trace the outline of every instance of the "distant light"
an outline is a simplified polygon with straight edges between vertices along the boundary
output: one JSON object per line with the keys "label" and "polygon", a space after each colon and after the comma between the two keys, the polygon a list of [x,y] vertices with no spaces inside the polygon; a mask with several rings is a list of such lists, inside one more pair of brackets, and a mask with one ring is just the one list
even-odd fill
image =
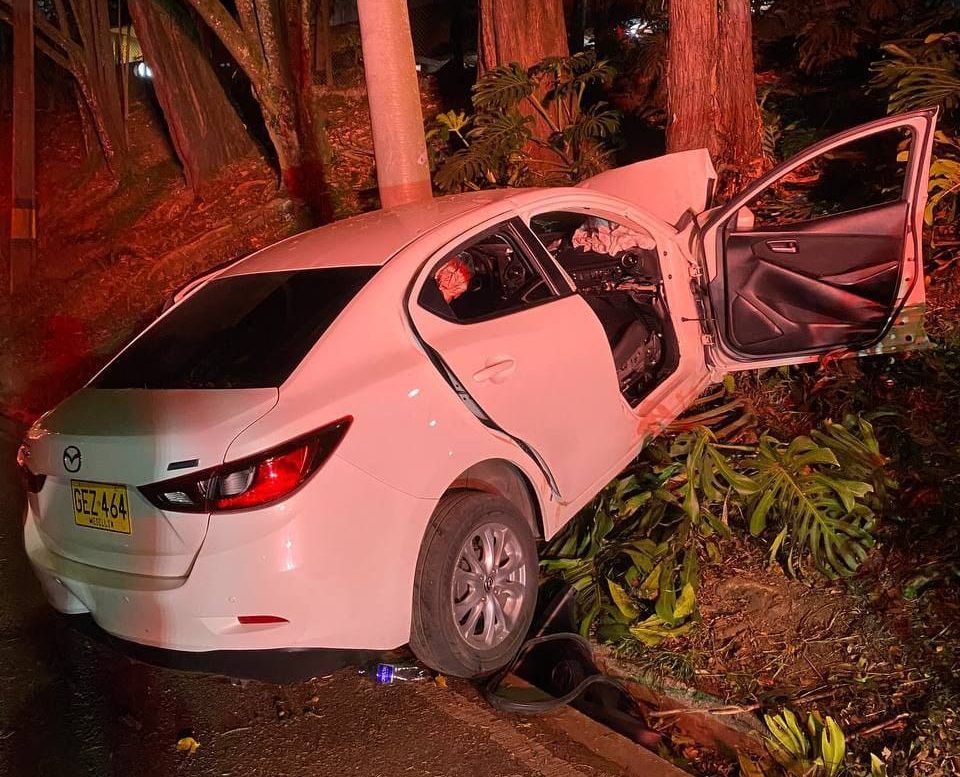
{"label": "distant light", "polygon": [[646,35],[652,34],[653,30],[649,20],[640,18],[636,18],[627,21],[624,25],[624,31],[626,36],[634,39],[638,39]]}
{"label": "distant light", "polygon": [[137,77],[144,78],[152,78],[153,74],[151,68],[144,62],[142,61],[135,64],[134,69],[134,73]]}

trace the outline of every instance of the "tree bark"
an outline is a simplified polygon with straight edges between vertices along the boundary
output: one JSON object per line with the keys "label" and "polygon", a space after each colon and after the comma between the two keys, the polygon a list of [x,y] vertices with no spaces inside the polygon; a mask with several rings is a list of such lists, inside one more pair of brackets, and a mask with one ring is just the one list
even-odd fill
{"label": "tree bark", "polygon": [[749,0],[674,0],[670,3],[667,76],[668,104],[667,147],[670,152],[706,147],[718,168],[738,170],[755,166],[761,156],[760,114],[756,99],[752,44],[752,30]]}
{"label": "tree bark", "polygon": [[750,0],[719,0],[718,40],[719,44],[718,81],[720,85],[717,132],[720,139],[722,159],[739,170],[747,170],[760,164],[762,153],[762,126],[756,92]]}
{"label": "tree bark", "polygon": [[479,0],[479,14],[478,66],[481,73],[497,65],[517,62],[525,68],[547,57],[569,55],[563,0]]}
{"label": "tree bark", "polygon": [[671,152],[705,147],[715,159],[719,151],[719,144],[715,129],[717,85],[717,0],[673,0],[669,6],[669,26],[667,75],[668,105],[667,150]]}
{"label": "tree bark", "polygon": [[364,69],[373,134],[377,181],[382,206],[387,207],[431,199],[432,189],[425,140],[419,89],[406,0],[359,0],[358,9],[364,60]]}
{"label": "tree bark", "polygon": [[164,0],[128,0],[128,6],[146,62],[152,70],[154,87],[177,155],[181,162],[188,185],[197,193],[223,167],[236,160],[256,156],[257,150],[233,106],[227,98],[199,41],[192,19],[181,9]]}
{"label": "tree bark", "polygon": [[[67,0],[75,24],[79,45],[71,53],[70,58],[74,65],[73,73],[88,104],[108,166],[119,176],[124,166],[127,147],[121,101],[121,95],[117,76],[107,0]],[[61,30],[66,33],[68,21],[64,18],[61,22]],[[58,4],[58,18],[63,12],[62,6]]]}

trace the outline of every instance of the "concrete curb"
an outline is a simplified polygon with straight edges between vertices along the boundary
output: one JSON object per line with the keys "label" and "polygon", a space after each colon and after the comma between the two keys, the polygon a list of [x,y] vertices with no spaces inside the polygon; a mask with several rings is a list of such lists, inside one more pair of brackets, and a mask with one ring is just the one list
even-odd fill
{"label": "concrete curb", "polygon": [[[607,675],[623,682],[633,696],[646,708],[655,710],[661,720],[669,721],[678,732],[689,737],[698,743],[733,757],[739,752],[759,757],[766,757],[766,750],[763,744],[764,729],[757,717],[749,712],[736,712],[736,707],[725,704],[722,700],[678,683],[671,683],[662,679],[645,676],[628,662],[617,659],[608,648],[595,647],[595,658],[598,668]],[[719,708],[724,714],[715,714]]]}
{"label": "concrete curb", "polygon": [[[684,771],[647,749],[603,725],[570,706],[566,706],[541,718],[543,724],[621,769],[632,777],[689,777],[689,773]],[[513,675],[509,675],[509,685],[529,687],[529,683]]]}

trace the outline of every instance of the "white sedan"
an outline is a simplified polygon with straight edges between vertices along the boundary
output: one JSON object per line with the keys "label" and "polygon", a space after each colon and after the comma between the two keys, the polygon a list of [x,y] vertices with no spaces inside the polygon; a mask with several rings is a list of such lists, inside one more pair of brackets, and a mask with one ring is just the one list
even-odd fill
{"label": "white sedan", "polygon": [[936,113],[921,111],[880,120],[827,139],[774,170],[721,208],[707,209],[716,175],[705,152],[684,152],[610,171],[572,188],[482,191],[359,216],[290,238],[193,282],[88,384],[32,425],[18,455],[29,493],[24,528],[26,551],[51,605],[63,613],[89,613],[103,629],[128,640],[180,651],[280,648],[389,649],[408,642],[424,664],[451,675],[474,676],[502,667],[517,651],[530,625],[537,595],[537,540],[550,538],[709,384],[729,371],[812,361],[827,353],[879,353],[922,345],[923,280],[920,233]]}

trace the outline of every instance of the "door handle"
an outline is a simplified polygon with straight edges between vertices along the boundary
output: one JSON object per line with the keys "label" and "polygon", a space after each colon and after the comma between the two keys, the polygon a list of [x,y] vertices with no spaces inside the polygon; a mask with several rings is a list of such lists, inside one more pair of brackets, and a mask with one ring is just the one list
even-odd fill
{"label": "door handle", "polygon": [[781,240],[770,240],[766,241],[766,245],[772,252],[781,253],[787,253],[796,254],[799,250],[798,241],[794,239],[783,239]]}
{"label": "door handle", "polygon": [[487,381],[499,383],[515,370],[515,363],[514,359],[508,357],[489,365],[473,374],[473,379],[478,382],[483,382]]}

